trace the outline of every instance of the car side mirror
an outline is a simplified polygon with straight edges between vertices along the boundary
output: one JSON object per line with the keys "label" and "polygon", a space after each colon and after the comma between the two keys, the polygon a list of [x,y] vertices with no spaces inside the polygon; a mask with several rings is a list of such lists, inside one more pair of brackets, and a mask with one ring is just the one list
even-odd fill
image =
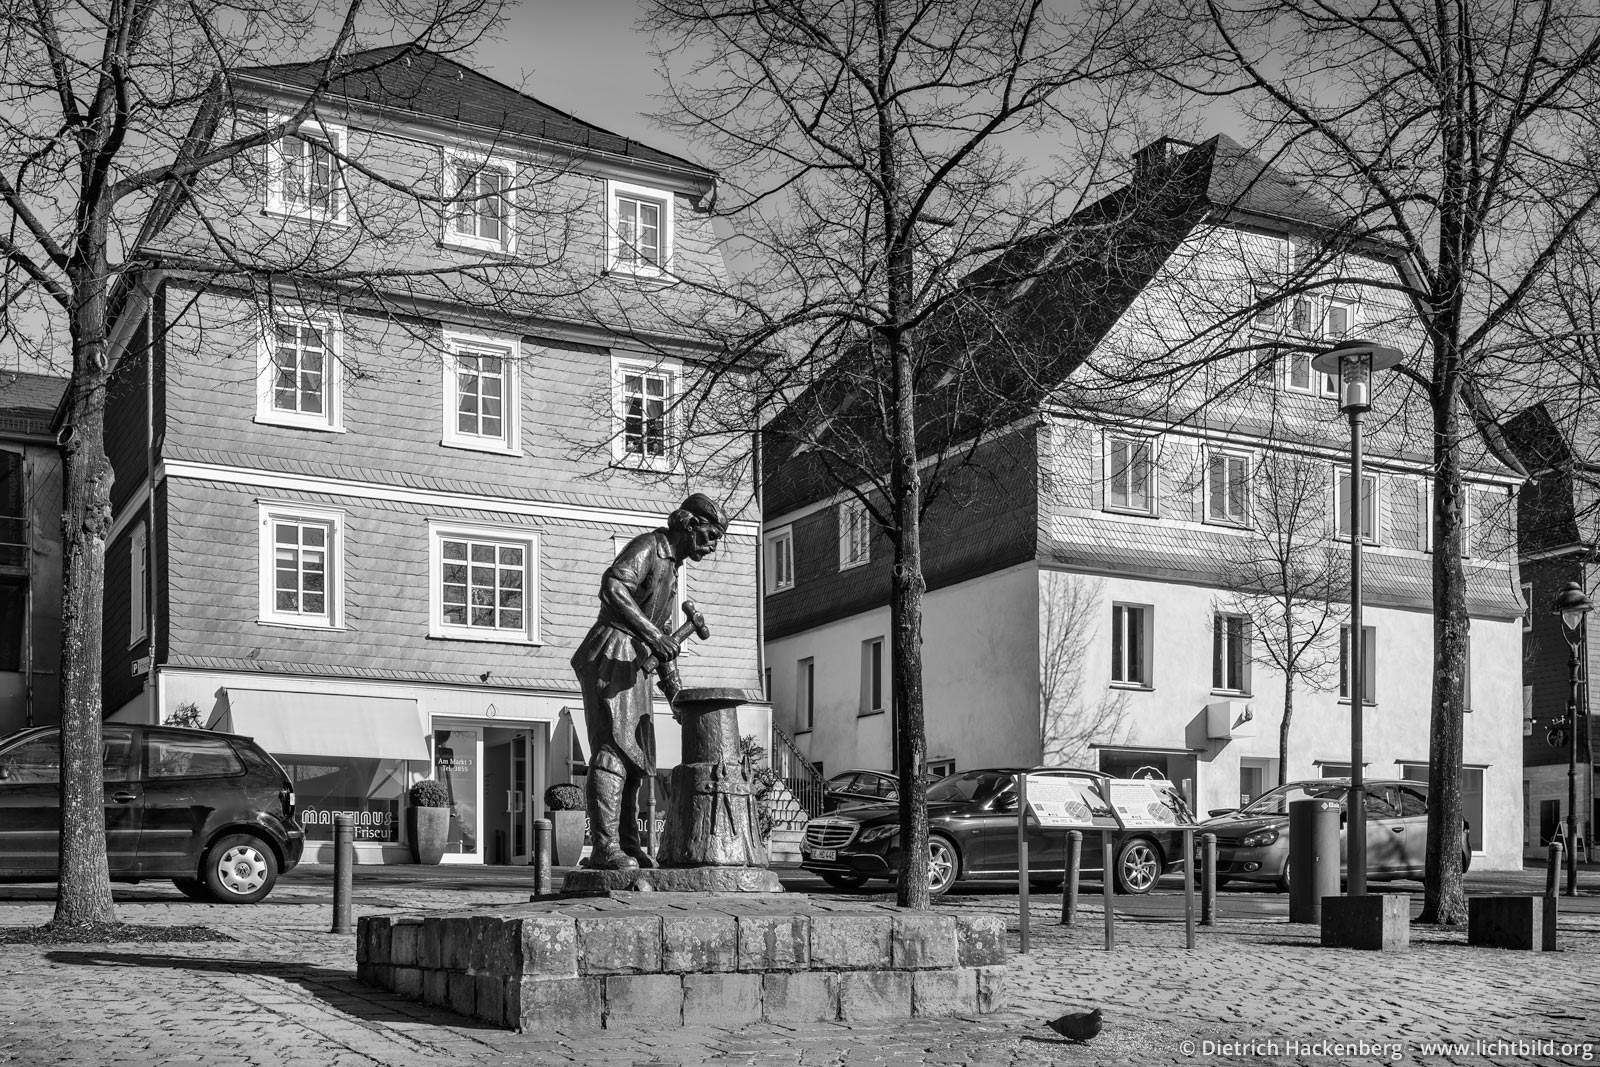
{"label": "car side mirror", "polygon": [[1208,816],[1213,818],[1231,814],[1237,811],[1237,808],[1218,808],[1208,810]]}

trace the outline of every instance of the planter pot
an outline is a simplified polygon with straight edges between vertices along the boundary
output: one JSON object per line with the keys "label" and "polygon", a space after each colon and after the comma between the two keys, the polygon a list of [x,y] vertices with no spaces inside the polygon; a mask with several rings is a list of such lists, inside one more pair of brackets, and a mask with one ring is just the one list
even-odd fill
{"label": "planter pot", "polygon": [[444,854],[449,830],[450,809],[443,807],[408,807],[407,812],[410,843],[415,861],[421,864],[435,865],[440,863]]}
{"label": "planter pot", "polygon": [[553,866],[576,867],[580,860],[586,836],[587,812],[564,810],[548,812],[552,823],[553,853],[552,862]]}

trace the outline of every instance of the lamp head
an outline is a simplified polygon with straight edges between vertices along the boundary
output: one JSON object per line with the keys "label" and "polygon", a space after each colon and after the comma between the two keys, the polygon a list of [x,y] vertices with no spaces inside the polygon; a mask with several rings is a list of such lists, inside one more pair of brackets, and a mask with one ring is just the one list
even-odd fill
{"label": "lamp head", "polygon": [[1576,582],[1569,582],[1553,602],[1551,613],[1560,616],[1565,627],[1570,630],[1576,630],[1583,621],[1585,615],[1593,609],[1593,604],[1584,593],[1581,585]]}
{"label": "lamp head", "polygon": [[1371,389],[1372,371],[1390,368],[1400,362],[1401,354],[1397,349],[1362,340],[1351,339],[1313,357],[1311,364],[1314,370],[1335,376],[1340,384],[1339,394],[1341,410],[1348,413],[1368,410],[1371,406]]}

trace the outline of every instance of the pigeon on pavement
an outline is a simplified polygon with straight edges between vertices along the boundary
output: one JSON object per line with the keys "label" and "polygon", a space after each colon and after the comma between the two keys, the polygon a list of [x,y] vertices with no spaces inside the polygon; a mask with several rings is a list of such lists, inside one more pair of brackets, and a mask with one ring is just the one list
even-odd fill
{"label": "pigeon on pavement", "polygon": [[1057,1033],[1067,1038],[1081,1042],[1086,1042],[1099,1034],[1102,1024],[1101,1010],[1096,1008],[1086,1012],[1071,1012],[1048,1022],[1048,1026]]}

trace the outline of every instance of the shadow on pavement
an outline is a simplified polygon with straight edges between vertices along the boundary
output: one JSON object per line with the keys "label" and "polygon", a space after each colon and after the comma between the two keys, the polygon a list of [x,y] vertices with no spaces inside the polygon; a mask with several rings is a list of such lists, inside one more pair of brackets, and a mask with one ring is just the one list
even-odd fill
{"label": "shadow on pavement", "polygon": [[273,978],[299,986],[334,1010],[366,1021],[389,1020],[402,1013],[419,1021],[457,1028],[500,1031],[499,1027],[401,998],[358,983],[351,971],[303,963],[132,952],[61,949],[44,953],[46,960],[70,966],[145,968],[239,976]]}

